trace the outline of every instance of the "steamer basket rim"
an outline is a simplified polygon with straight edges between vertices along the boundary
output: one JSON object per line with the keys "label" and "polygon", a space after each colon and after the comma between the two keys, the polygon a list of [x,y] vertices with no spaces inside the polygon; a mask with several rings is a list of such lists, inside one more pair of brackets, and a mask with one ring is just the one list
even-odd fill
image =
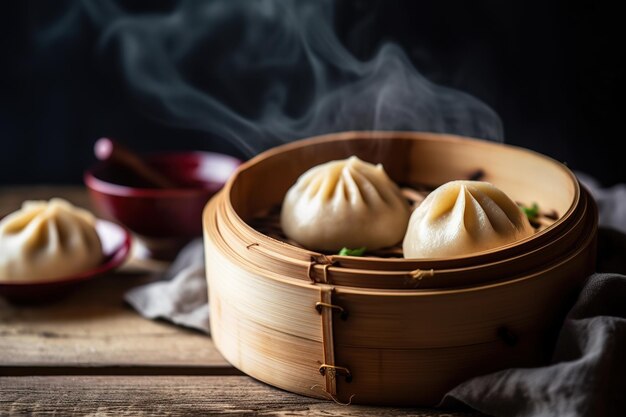
{"label": "steamer basket rim", "polygon": [[[222,191],[228,197],[225,202],[229,211],[235,215],[242,225],[255,233],[259,233],[240,217],[232,204],[230,197],[234,184],[242,173],[262,160],[280,153],[291,150],[305,147],[312,144],[319,144],[343,140],[382,139],[415,139],[453,143],[471,143],[477,146],[488,147],[495,146],[518,152],[525,153],[552,163],[563,171],[570,179],[574,189],[574,195],[572,203],[567,210],[560,218],[548,227],[530,236],[515,242],[492,249],[465,255],[440,258],[422,258],[423,262],[433,262],[449,260],[455,261],[483,256],[522,244],[548,233],[560,225],[574,212],[580,201],[581,186],[577,178],[567,165],[539,152],[523,147],[490,141],[485,139],[451,134],[422,131],[386,131],[364,130],[353,130],[349,131],[333,132],[316,136],[299,139],[266,150],[240,165],[229,178]],[[296,247],[264,235],[267,238],[279,243],[291,250],[298,250],[310,256],[317,256],[321,253],[306,249]],[[385,258],[383,262],[401,263],[415,261],[415,258]]]}

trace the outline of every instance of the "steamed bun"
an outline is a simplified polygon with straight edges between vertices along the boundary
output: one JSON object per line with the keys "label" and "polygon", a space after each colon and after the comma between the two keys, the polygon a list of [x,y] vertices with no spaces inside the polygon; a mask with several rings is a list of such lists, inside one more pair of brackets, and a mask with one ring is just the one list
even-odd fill
{"label": "steamed bun", "polygon": [[103,257],[102,246],[95,228],[95,217],[87,211],[76,207],[61,199],[53,199],[49,201],[25,201],[21,209],[5,217],[0,223],[0,281],[24,282],[29,281],[51,281],[57,278],[73,275],[94,268],[100,264]]}
{"label": "steamed bun", "polygon": [[403,243],[404,258],[434,258],[458,256],[491,249],[517,241],[533,234],[534,230],[523,212],[505,193],[489,183],[480,181],[466,181],[460,180],[446,183],[430,193],[418,208],[412,213]]}
{"label": "steamed bun", "polygon": [[281,214],[281,226],[287,236],[309,249],[325,251],[337,251],[344,247],[354,248],[365,247],[375,249],[393,245],[401,241],[407,226],[410,210],[398,187],[388,176],[381,165],[369,164],[352,155],[349,159],[332,161],[313,167],[299,177],[295,184],[289,189],[283,202]]}

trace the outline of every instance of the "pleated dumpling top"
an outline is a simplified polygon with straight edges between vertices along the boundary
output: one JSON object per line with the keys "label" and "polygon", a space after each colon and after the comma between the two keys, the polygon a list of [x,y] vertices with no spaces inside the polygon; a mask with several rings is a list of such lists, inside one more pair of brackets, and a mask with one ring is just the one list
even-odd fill
{"label": "pleated dumpling top", "polygon": [[397,186],[389,177],[381,164],[375,165],[353,156],[347,159],[332,161],[314,167],[303,173],[288,191],[283,202],[281,214],[281,226],[286,235],[306,248],[313,250],[328,251],[338,251],[344,247],[351,248],[365,247],[372,250],[393,245],[401,241],[407,226],[410,213],[409,205]]}
{"label": "pleated dumpling top", "polygon": [[534,231],[525,214],[504,192],[488,182],[457,180],[442,185],[429,194],[419,207],[412,213],[403,243],[404,258],[436,258],[460,256],[491,249],[508,244],[532,235]]}
{"label": "pleated dumpling top", "polygon": [[21,209],[5,217],[0,223],[0,281],[10,282],[41,281],[49,281],[83,272],[96,267],[101,263],[103,257],[102,246],[95,228],[95,217],[89,212],[74,206],[62,199],[53,199],[49,201],[25,201]]}

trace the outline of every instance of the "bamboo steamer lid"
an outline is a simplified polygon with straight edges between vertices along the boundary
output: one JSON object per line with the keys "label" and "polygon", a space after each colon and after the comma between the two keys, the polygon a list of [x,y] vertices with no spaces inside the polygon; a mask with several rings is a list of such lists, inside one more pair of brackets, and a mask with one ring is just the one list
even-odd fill
{"label": "bamboo steamer lid", "polygon": [[[213,340],[227,360],[247,374],[280,388],[306,395],[346,402],[393,405],[436,405],[444,393],[467,378],[511,366],[527,366],[541,362],[554,332],[585,277],[594,270],[597,211],[592,199],[566,167],[542,155],[523,149],[468,138],[413,132],[347,132],[300,141],[272,149],[244,164],[219,194],[208,203],[204,213],[205,245]],[[465,257],[414,260],[379,258],[336,257],[308,251],[259,233],[250,224],[255,215],[281,203],[286,191],[300,174],[319,163],[354,155],[371,162],[382,162],[392,179],[400,183],[426,183],[435,186],[482,168],[486,179],[517,200],[555,209],[560,215],[554,223],[529,238],[501,248]]]}

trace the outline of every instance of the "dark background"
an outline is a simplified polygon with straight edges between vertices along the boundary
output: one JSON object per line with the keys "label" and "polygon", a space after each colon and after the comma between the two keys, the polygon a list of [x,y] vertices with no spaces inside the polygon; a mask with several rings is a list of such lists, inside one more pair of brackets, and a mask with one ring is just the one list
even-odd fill
{"label": "dark background", "polygon": [[[561,5],[555,2],[510,2],[488,1],[465,2],[373,1],[344,1],[335,2],[335,28],[342,42],[358,57],[364,59],[372,55],[381,42],[392,40],[400,44],[418,69],[432,81],[468,92],[490,105],[502,119],[507,143],[520,145],[549,155],[597,178],[606,186],[626,181],[626,170],[623,155],[618,149],[623,138],[620,83],[624,70],[618,63],[624,60],[623,36],[620,32],[619,13],[598,2],[588,6]],[[81,23],[67,40],[52,47],[36,46],[36,33],[63,17],[73,1],[13,1],[0,5],[0,142],[0,184],[39,183],[81,183],[83,170],[93,162],[92,147],[94,140],[104,135],[120,138],[140,152],[174,149],[219,150],[241,156],[235,147],[213,140],[205,132],[169,127],[145,116],[140,108],[129,100],[118,79],[112,76],[106,66],[93,59],[98,33],[88,22]],[[175,1],[117,1],[131,13],[168,13]]]}

